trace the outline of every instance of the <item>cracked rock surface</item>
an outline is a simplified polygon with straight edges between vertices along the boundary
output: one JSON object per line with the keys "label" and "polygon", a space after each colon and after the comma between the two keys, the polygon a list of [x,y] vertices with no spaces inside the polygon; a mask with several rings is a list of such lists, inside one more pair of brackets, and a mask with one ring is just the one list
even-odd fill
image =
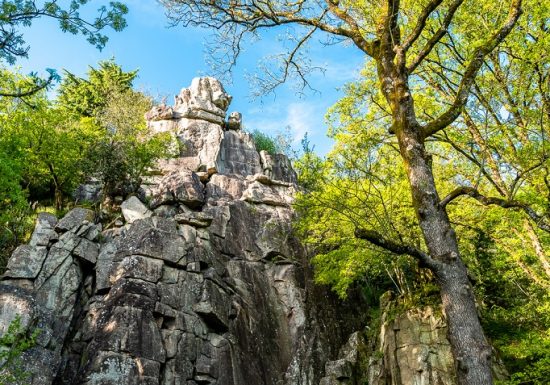
{"label": "cracked rock surface", "polygon": [[31,385],[138,385],[254,385],[318,385],[326,362],[335,357],[349,334],[362,326],[354,306],[337,301],[327,290],[313,285],[304,250],[292,232],[291,222],[294,215],[291,206],[296,189],[296,176],[286,156],[259,154],[250,135],[240,130],[242,116],[234,112],[226,122],[227,109],[231,98],[215,78],[198,78],[177,96],[174,107],[159,106],[147,114],[152,131],[169,131],[181,144],[180,157],[159,162],[157,171],[146,178],[139,194],[127,198],[121,205],[121,219],[104,230],[91,210],[76,208],[60,219],[48,214],[40,214],[30,242],[16,249],[0,282],[0,332],[4,331],[18,313],[25,327],[42,329],[37,345],[25,353],[24,361]]}
{"label": "cracked rock surface", "polygon": [[[29,244],[19,246],[14,252],[0,281],[0,334],[5,332],[17,314],[28,330],[41,329],[36,346],[25,352],[23,357],[29,385],[360,385],[455,384],[454,366],[443,319],[430,309],[411,311],[390,317],[384,307],[380,329],[370,333],[372,341],[364,340],[366,306],[358,295],[342,302],[323,287],[314,285],[305,250],[292,232],[293,200],[298,187],[296,174],[286,156],[258,153],[249,134],[241,130],[243,116],[235,112],[226,117],[231,98],[215,78],[197,78],[177,95],[174,106],[159,105],[146,114],[152,132],[169,132],[180,145],[179,157],[160,161],[156,170],[146,177],[137,195],[128,197],[120,204],[121,219],[103,228],[91,210],[75,208],[59,219],[50,214],[40,213]],[[81,191],[96,190],[95,186],[82,187]]]}

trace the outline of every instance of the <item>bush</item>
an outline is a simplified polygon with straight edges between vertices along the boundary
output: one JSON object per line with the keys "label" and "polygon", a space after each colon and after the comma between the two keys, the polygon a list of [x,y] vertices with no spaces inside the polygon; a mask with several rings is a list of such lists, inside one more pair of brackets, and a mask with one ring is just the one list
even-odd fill
{"label": "bush", "polygon": [[257,152],[264,151],[272,155],[280,152],[277,144],[275,138],[272,137],[258,130],[255,130],[250,133],[254,141]]}

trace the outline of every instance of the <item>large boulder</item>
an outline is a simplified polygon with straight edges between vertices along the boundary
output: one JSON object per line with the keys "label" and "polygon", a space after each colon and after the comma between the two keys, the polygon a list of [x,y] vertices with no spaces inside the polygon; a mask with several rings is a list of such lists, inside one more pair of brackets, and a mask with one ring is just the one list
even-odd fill
{"label": "large boulder", "polygon": [[123,216],[127,223],[132,223],[136,220],[146,218],[151,216],[152,212],[135,196],[131,196],[121,204],[121,211]]}

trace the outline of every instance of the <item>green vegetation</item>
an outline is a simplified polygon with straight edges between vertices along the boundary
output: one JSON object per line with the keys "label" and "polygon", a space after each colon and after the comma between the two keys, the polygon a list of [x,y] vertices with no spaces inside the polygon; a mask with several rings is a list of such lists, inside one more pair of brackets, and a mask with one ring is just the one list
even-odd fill
{"label": "green vegetation", "polygon": [[156,159],[169,156],[168,148],[170,143],[170,137],[168,133],[151,136],[148,131],[143,113],[152,107],[152,98],[132,88],[132,83],[137,75],[137,71],[124,72],[113,60],[99,63],[99,68],[90,67],[86,78],[80,78],[68,73],[60,88],[58,103],[61,109],[71,114],[79,115],[81,125],[99,128],[100,135],[90,142],[94,145],[83,152],[85,158],[81,164],[86,174],[96,176],[103,182],[104,194],[108,197],[119,195],[123,196],[136,191],[147,168],[151,166]]}
{"label": "green vegetation", "polygon": [[[153,105],[150,97],[132,88],[132,81],[137,75],[137,71],[125,72],[114,61],[100,62],[98,68],[90,68],[87,78],[79,78],[69,73],[61,85],[58,98],[50,99],[43,89],[23,99],[7,97],[0,98],[0,180],[0,248],[4,267],[6,258],[14,247],[28,236],[32,226],[33,211],[31,205],[53,206],[58,211],[64,210],[71,202],[73,192],[77,186],[91,176],[99,179],[103,185],[103,194],[106,199],[116,195],[124,196],[136,191],[145,172],[159,157],[169,156],[168,149],[170,138],[168,134],[150,135],[143,115]],[[14,83],[26,82],[27,77],[2,69],[0,75]]]}
{"label": "green vegetation", "polygon": [[291,131],[290,127],[286,127],[283,131],[278,132],[273,136],[256,129],[250,132],[255,144],[255,146],[258,152],[265,151],[271,155],[280,154],[284,154],[290,158],[288,159],[293,159],[297,158],[297,152],[293,149]]}
{"label": "green vegetation", "polygon": [[36,345],[36,340],[40,333],[40,329],[36,329],[30,334],[22,325],[21,318],[18,314],[15,319],[10,324],[8,328],[0,338],[0,385],[24,385],[28,375],[23,369],[22,354]]}
{"label": "green vegetation", "polygon": [[258,130],[255,130],[250,133],[254,141],[256,148],[257,152],[265,151],[269,154],[273,155],[280,152],[277,144],[274,138]]}
{"label": "green vegetation", "polygon": [[[440,304],[443,295],[449,323],[462,322],[451,339],[455,355],[481,357],[488,352],[487,336],[512,374],[502,385],[544,385],[550,376],[550,118],[548,2],[511,0],[502,5],[489,1],[327,1],[308,7],[303,0],[275,2],[227,2],[162,0],[175,21],[192,25],[223,26],[215,30],[230,55],[220,55],[234,64],[231,54],[241,52],[241,40],[249,33],[257,36],[261,29],[294,24],[296,29],[286,35],[293,43],[282,62],[267,70],[263,90],[270,91],[293,76],[307,86],[308,59],[300,54],[310,38],[322,32],[330,34],[327,44],[347,41],[366,56],[360,81],[345,86],[345,96],[326,114],[335,147],[324,159],[314,153],[305,137],[303,155],[294,162],[303,189],[295,205],[300,219],[296,227],[313,255],[317,283],[330,285],[343,299],[351,287],[358,287],[375,307],[381,294],[392,289],[399,297],[400,308]],[[142,114],[153,105],[150,97],[132,87],[138,71],[126,72],[112,60],[100,63],[83,78],[65,72],[57,97],[47,96],[47,87],[61,78],[52,70],[47,79],[0,68],[0,268],[13,248],[30,234],[35,202],[60,212],[70,206],[74,188],[90,176],[101,180],[105,199],[135,193],[145,173],[157,158],[169,156],[170,136],[149,134]],[[107,38],[99,32],[106,27],[122,30],[127,7],[115,1],[93,23],[85,23],[77,12],[89,0],[71,1],[67,10],[52,2],[17,1],[0,3],[0,61],[11,64],[27,53],[20,29],[39,17],[57,18],[63,31],[82,34],[93,44],[103,48]],[[0,364],[9,362],[35,341],[23,336],[18,319],[0,341]],[[273,137],[255,129],[251,134],[258,151],[284,153],[295,159],[288,131]],[[474,360],[474,368],[459,371],[460,384],[491,383],[486,360]],[[451,313],[460,307],[467,309],[462,317]],[[470,343],[455,344],[463,338],[471,338]],[[485,373],[478,378],[469,378],[470,373]]]}
{"label": "green vegetation", "polygon": [[[468,277],[473,286],[484,329],[511,374],[511,379],[504,384],[546,384],[550,375],[550,244],[548,199],[550,195],[548,150],[549,120],[549,69],[542,56],[550,49],[547,33],[538,27],[545,23],[538,18],[549,10],[547,6],[528,2],[529,16],[519,20],[520,25],[494,53],[488,56],[476,80],[476,86],[460,117],[451,126],[431,137],[425,147],[440,196],[440,205],[445,208],[457,237],[460,254],[468,268]],[[389,244],[411,246],[415,250],[428,250],[419,225],[422,217],[416,210],[407,179],[407,165],[400,161],[400,143],[391,130],[393,120],[388,103],[377,85],[379,80],[371,63],[367,63],[363,73],[363,82],[346,85],[347,95],[329,111],[330,134],[337,144],[324,160],[311,154],[297,162],[300,178],[307,191],[300,196],[297,205],[301,219],[298,227],[306,241],[317,253],[313,260],[318,282],[330,285],[343,297],[353,284],[375,295],[390,289],[399,294],[401,303],[411,307],[440,302],[434,274],[410,257],[408,250],[386,247],[358,235],[357,229],[366,229]],[[449,41],[429,57],[429,65],[410,86],[415,98],[415,108],[426,121],[452,103],[460,79],[455,72],[444,70],[450,65],[462,65],[454,50],[465,43]],[[457,23],[453,29],[457,35],[469,27]]]}

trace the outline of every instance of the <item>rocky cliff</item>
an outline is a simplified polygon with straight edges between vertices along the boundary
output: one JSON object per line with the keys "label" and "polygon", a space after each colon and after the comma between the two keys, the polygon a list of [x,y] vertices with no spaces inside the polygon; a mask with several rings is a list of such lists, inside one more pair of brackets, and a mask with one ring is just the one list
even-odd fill
{"label": "rocky cliff", "polygon": [[312,285],[303,249],[292,233],[292,201],[296,188],[296,176],[285,156],[257,153],[250,135],[241,131],[241,115],[235,112],[224,118],[231,98],[216,79],[199,78],[179,94],[173,107],[159,106],[146,114],[152,131],[169,131],[180,148],[180,157],[161,162],[153,176],[146,178],[139,194],[126,199],[120,206],[122,219],[103,228],[89,209],[75,208],[60,220],[50,214],[40,214],[31,241],[14,252],[0,286],[0,325],[2,333],[18,313],[24,326],[41,330],[37,346],[25,353],[24,360],[32,385],[69,384],[158,384],[169,385],[220,384],[318,384],[326,361],[335,355],[349,333],[362,325],[353,308],[339,304],[329,293]]}
{"label": "rocky cliff", "polygon": [[30,242],[15,249],[0,283],[0,334],[19,313],[25,328],[41,330],[36,346],[22,357],[32,385],[135,385],[139,384],[156,385],[287,385],[384,384],[454,384],[453,367],[440,321],[429,317],[406,318],[383,323],[379,341],[366,342],[362,332],[365,326],[360,300],[339,301],[324,288],[314,286],[304,249],[292,233],[292,200],[297,189],[296,176],[286,156],[258,153],[250,136],[241,130],[241,114],[232,113],[226,118],[231,98],[216,79],[197,78],[177,96],[173,106],[159,105],[146,115],[152,131],[170,133],[180,151],[179,157],[160,162],[154,175],[146,178],[138,195],[127,198],[120,206],[121,219],[101,225],[92,211],[77,207],[61,219],[49,214],[40,214]]}

